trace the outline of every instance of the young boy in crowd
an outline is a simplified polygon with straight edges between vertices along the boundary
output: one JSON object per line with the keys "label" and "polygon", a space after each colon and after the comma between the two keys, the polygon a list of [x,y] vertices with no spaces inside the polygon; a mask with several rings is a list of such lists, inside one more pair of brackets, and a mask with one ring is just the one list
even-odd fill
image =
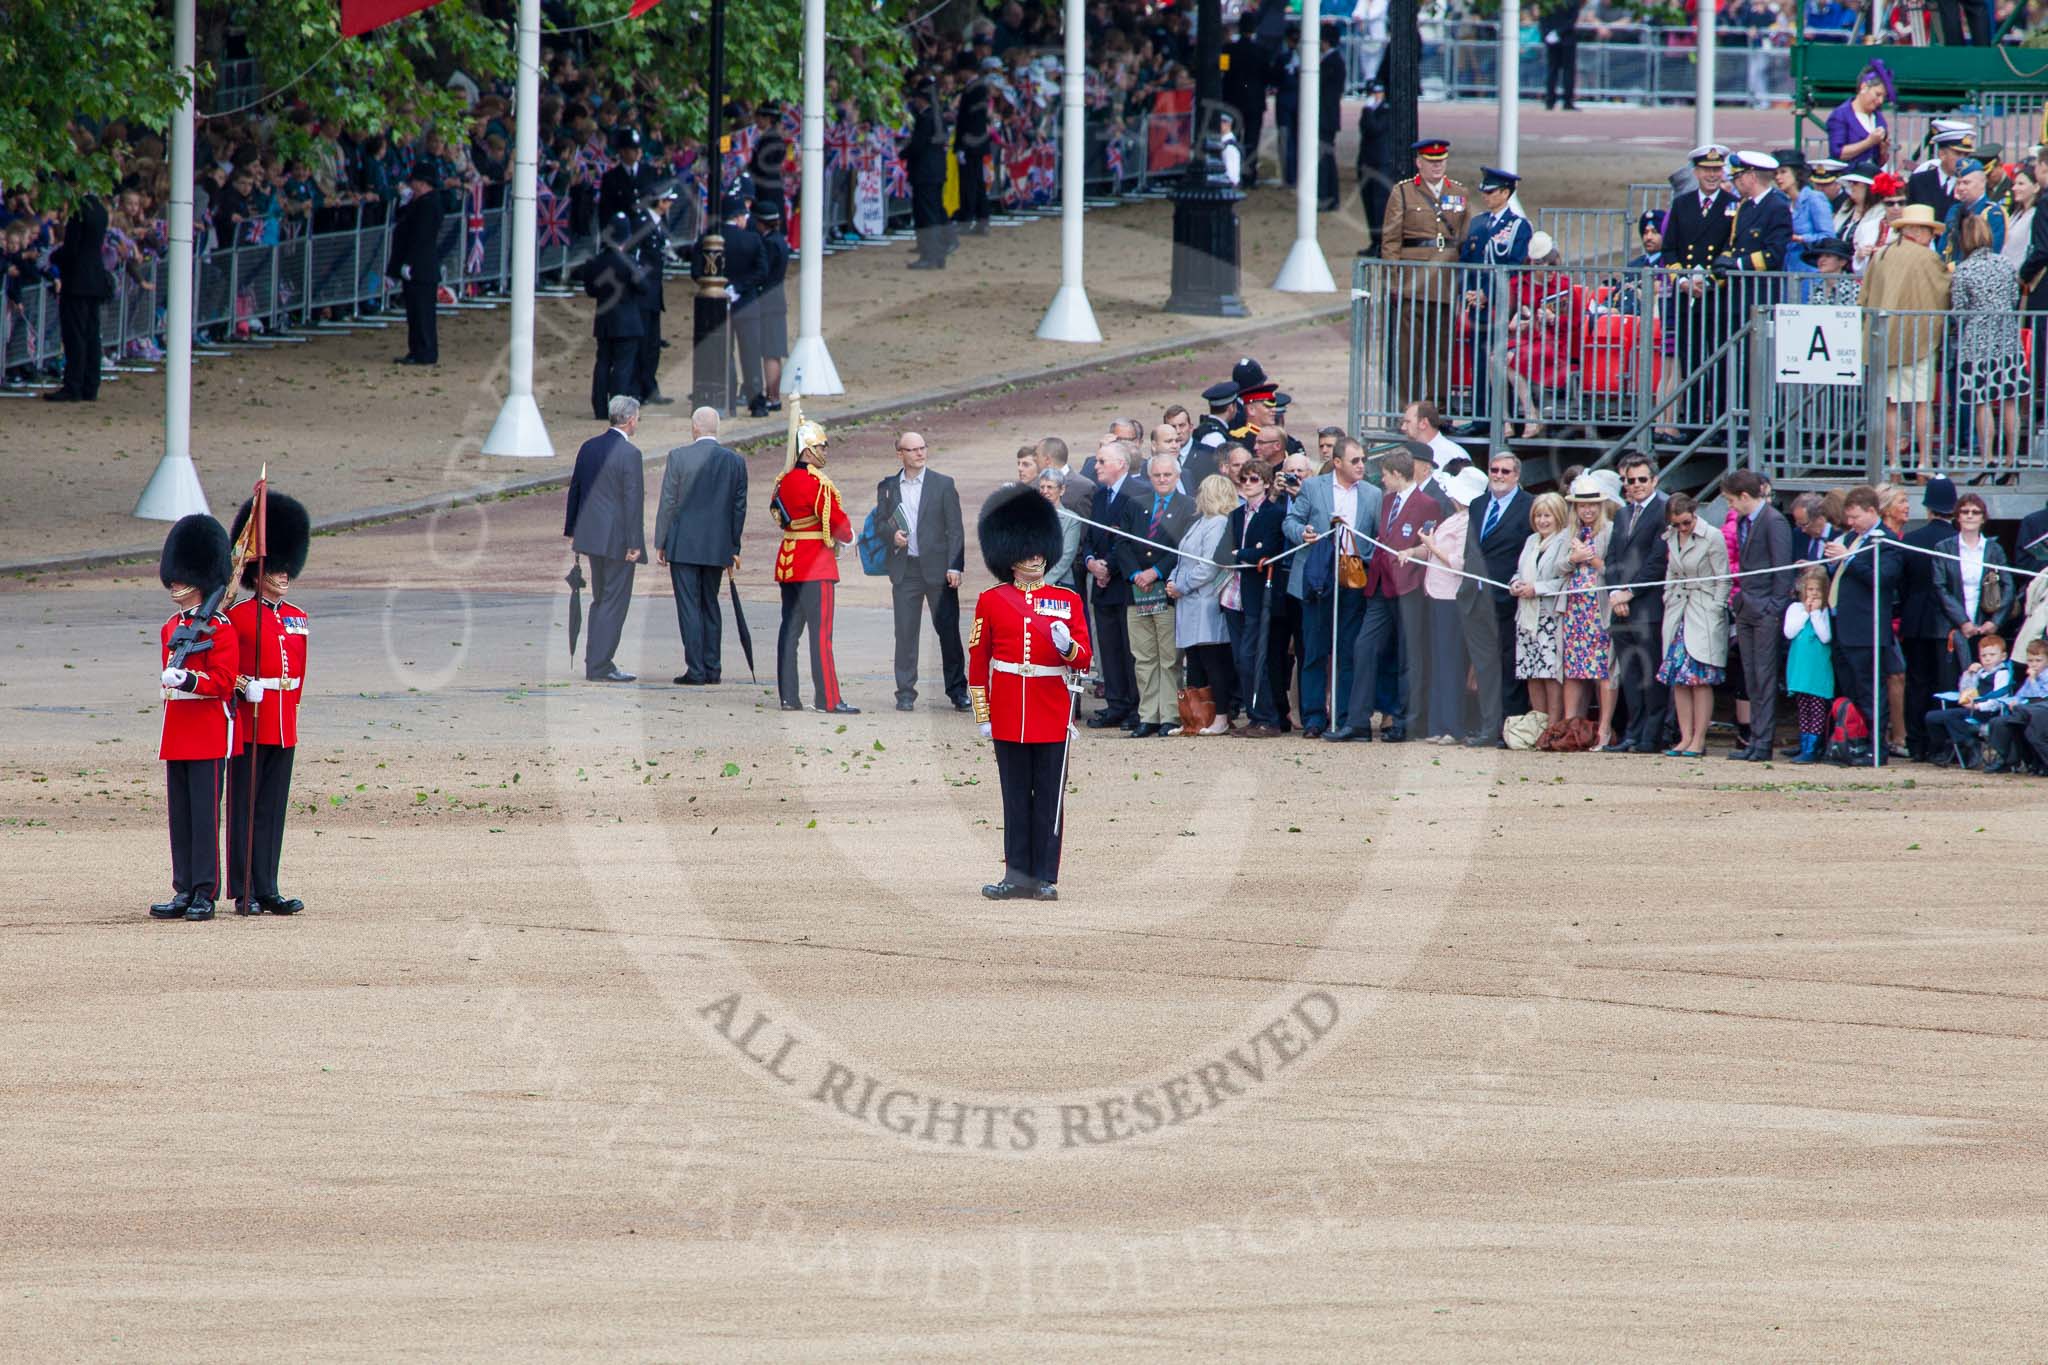
{"label": "young boy in crowd", "polygon": [[[232,572],[232,552],[226,528],[206,514],[193,514],[176,522],[163,545],[159,577],[176,608],[160,629],[160,681],[164,706],[159,757],[165,764],[172,859],[173,899],[149,907],[152,918],[210,920],[219,883],[219,797],[228,759],[235,750],[234,701],[239,650],[233,624],[216,610],[208,620],[200,616],[213,592],[225,586]],[[196,636],[200,642],[181,659],[175,657],[181,640]]]}
{"label": "young boy in crowd", "polygon": [[1992,717],[2004,709],[2004,701],[2016,688],[2015,670],[2008,659],[2006,641],[1998,634],[1985,634],[1978,640],[1979,662],[1966,669],[1959,681],[1956,706],[1928,711],[1926,721],[1931,740],[1937,744],[1947,740],[1961,756],[1961,766],[1967,769],[1976,766],[1975,758],[1985,726]]}
{"label": "young boy in crowd", "polygon": [[[2029,643],[2026,656],[2027,674],[2024,682],[2005,698],[1998,713],[1990,718],[1986,726],[1985,743],[1989,751],[1982,770],[1988,773],[2015,771],[2030,762],[2037,772],[2048,772],[2048,640],[2036,639]],[[2043,736],[2043,743],[2033,743],[2033,735]],[[2023,751],[2022,740],[2031,754]]]}

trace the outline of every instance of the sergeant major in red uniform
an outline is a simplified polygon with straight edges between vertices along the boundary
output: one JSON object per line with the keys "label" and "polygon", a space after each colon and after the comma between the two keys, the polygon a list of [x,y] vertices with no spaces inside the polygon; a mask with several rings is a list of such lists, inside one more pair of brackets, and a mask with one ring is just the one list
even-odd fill
{"label": "sergeant major in red uniform", "polygon": [[206,920],[213,918],[219,859],[218,811],[223,770],[235,747],[233,697],[238,645],[232,623],[214,609],[232,571],[232,551],[227,533],[213,517],[198,513],[175,522],[163,546],[159,577],[178,608],[160,629],[160,681],[164,706],[159,756],[165,763],[174,899],[151,905],[149,914],[158,919]]}
{"label": "sergeant major in red uniform", "polygon": [[[272,491],[265,494],[264,558],[245,562],[241,583],[256,594],[229,609],[240,651],[236,677],[238,750],[229,767],[227,806],[229,838],[227,881],[237,914],[294,914],[304,908],[300,899],[283,897],[278,889],[278,871],[307,662],[310,626],[306,612],[283,597],[304,568],[310,546],[310,518],[302,503]],[[253,499],[241,505],[230,534],[238,540],[252,513]]]}
{"label": "sergeant major in red uniform", "polygon": [[1061,848],[1061,818],[1074,695],[1068,683],[1073,672],[1086,672],[1091,658],[1085,611],[1079,594],[1043,583],[1046,566],[1060,554],[1062,538],[1058,512],[1032,485],[999,490],[983,507],[977,534],[986,565],[999,583],[979,597],[969,643],[969,693],[982,734],[993,741],[1004,806],[1004,877],[982,888],[985,898],[1055,900]]}
{"label": "sergeant major in red uniform", "polygon": [[797,652],[798,637],[808,630],[817,709],[837,714],[858,714],[858,709],[843,702],[832,652],[839,548],[853,538],[852,528],[838,491],[824,471],[827,435],[816,422],[801,421],[797,423],[789,459],[771,497],[771,510],[783,532],[773,576],[781,588],[782,612],[777,655],[777,681],[783,711],[802,710]]}

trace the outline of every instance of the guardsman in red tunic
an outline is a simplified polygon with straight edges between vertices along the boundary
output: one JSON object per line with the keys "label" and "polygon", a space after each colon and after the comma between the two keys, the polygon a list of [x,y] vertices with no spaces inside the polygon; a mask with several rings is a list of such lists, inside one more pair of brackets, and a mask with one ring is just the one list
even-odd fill
{"label": "guardsman in red tunic", "polygon": [[233,698],[238,645],[232,623],[216,609],[232,572],[232,550],[227,532],[213,517],[198,513],[176,522],[163,545],[159,577],[178,608],[160,629],[160,683],[164,703],[159,758],[165,762],[174,899],[150,906],[150,915],[160,919],[211,920],[219,881],[219,805],[222,777],[235,745]]}
{"label": "guardsman in red tunic", "polygon": [[[301,900],[282,896],[278,889],[278,871],[307,662],[309,623],[306,613],[283,596],[303,570],[310,548],[310,518],[302,503],[272,491],[265,496],[264,558],[245,561],[241,583],[255,593],[229,610],[239,646],[237,728],[238,751],[230,764],[227,791],[228,861],[226,882],[238,914],[295,914],[304,908]],[[230,530],[238,540],[251,514],[252,501],[244,501]]]}
{"label": "guardsman in red tunic", "polygon": [[817,709],[828,713],[857,714],[859,709],[843,702],[836,674],[833,640],[839,547],[852,540],[852,528],[838,491],[825,472],[827,435],[816,422],[800,421],[796,426],[788,461],[771,495],[771,510],[783,533],[773,575],[781,590],[782,610],[777,659],[777,681],[783,711],[802,711],[797,651],[798,637],[808,630]]}
{"label": "guardsman in red tunic", "polygon": [[988,899],[1056,900],[1061,846],[1061,816],[1075,692],[1072,677],[1087,670],[1092,659],[1085,611],[1078,593],[1043,583],[1045,570],[1063,548],[1059,514],[1032,485],[1001,489],[983,506],[977,535],[987,567],[999,583],[979,596],[969,642],[969,693],[982,735],[993,741],[1003,801],[1005,869],[1000,881],[981,887]]}

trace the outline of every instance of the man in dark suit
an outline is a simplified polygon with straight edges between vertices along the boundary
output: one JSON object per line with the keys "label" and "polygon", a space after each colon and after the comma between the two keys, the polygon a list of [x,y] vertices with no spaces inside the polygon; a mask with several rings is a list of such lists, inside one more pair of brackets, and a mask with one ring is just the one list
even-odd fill
{"label": "man in dark suit", "polygon": [[1867,717],[1877,762],[1886,763],[1884,691],[1880,676],[1904,672],[1904,660],[1890,631],[1907,558],[1921,558],[1898,548],[1882,525],[1876,491],[1867,485],[1850,489],[1845,497],[1844,515],[1849,534],[1825,547],[1824,557],[1835,568],[1830,600],[1832,612],[1837,694],[1851,700]]}
{"label": "man in dark suit", "polygon": [[[1899,636],[1904,667],[1904,717],[1909,757],[1926,762],[1934,744],[1926,725],[1926,714],[1936,706],[1932,695],[1954,681],[1947,673],[1949,622],[1941,606],[1935,583],[1936,558],[1907,552],[1899,571]],[[1900,537],[1905,544],[1933,550],[1943,539],[1956,535],[1955,512],[1958,497],[1954,483],[1943,475],[1930,479],[1922,496],[1928,521]]]}
{"label": "man in dark suit", "polygon": [[385,275],[399,282],[407,320],[408,351],[396,363],[414,365],[433,365],[439,362],[436,312],[439,277],[439,239],[442,220],[442,197],[427,162],[417,163],[408,178],[412,191],[411,198],[400,208],[393,226]]}
{"label": "man in dark suit", "polygon": [[1614,749],[1620,752],[1663,753],[1662,735],[1669,706],[1669,690],[1656,677],[1662,651],[1663,589],[1660,585],[1667,571],[1665,495],[1657,490],[1655,473],[1647,458],[1638,454],[1625,457],[1620,468],[1625,498],[1611,534],[1605,580],[1609,585],[1638,584],[1647,585],[1612,592],[1611,637],[1614,645],[1616,685],[1626,712],[1626,727]]}
{"label": "man in dark suit", "polygon": [[1750,705],[1751,744],[1731,751],[1730,758],[1747,761],[1771,760],[1783,648],[1783,620],[1794,595],[1792,528],[1784,516],[1765,499],[1762,479],[1752,470],[1736,470],[1723,481],[1723,492],[1738,515],[1737,569],[1753,575],[1739,580],[1734,613],[1735,632]]}
{"label": "man in dark suit", "polygon": [[1243,188],[1255,187],[1258,176],[1258,151],[1265,118],[1267,95],[1272,80],[1267,54],[1257,40],[1258,14],[1248,11],[1239,18],[1239,36],[1229,44],[1226,54],[1227,64],[1222,83],[1222,100],[1237,113],[1242,133],[1243,163],[1241,181]]}
{"label": "man in dark suit", "polygon": [[1109,557],[1113,574],[1131,585],[1131,601],[1126,616],[1138,696],[1138,724],[1131,734],[1140,739],[1164,734],[1176,727],[1179,653],[1176,631],[1176,612],[1166,584],[1178,562],[1174,549],[1199,517],[1193,499],[1178,490],[1179,464],[1172,452],[1154,452],[1145,463],[1145,489],[1120,500],[1118,527],[1125,533],[1116,538]]}
{"label": "man in dark suit", "polygon": [[578,450],[579,466],[588,454],[595,471],[586,484],[577,489],[577,505],[567,529],[574,553],[590,558],[592,596],[586,640],[586,678],[593,681],[632,682],[635,676],[617,669],[614,659],[630,601],[635,566],[644,558],[644,489],[641,451],[630,440],[637,428],[639,403],[627,394],[611,399],[608,429]]}
{"label": "man in dark suit", "polygon": [[903,431],[894,445],[902,469],[878,481],[876,519],[888,541],[887,564],[894,608],[896,707],[901,712],[915,709],[920,629],[927,610],[940,644],[944,688],[956,711],[970,709],[964,653],[959,630],[959,589],[964,569],[964,526],[957,489],[952,478],[928,469],[928,444],[920,432]]}
{"label": "man in dark suit", "polygon": [[[2048,215],[2036,213],[2031,216],[2027,250],[2019,270],[2022,294],[2021,307],[2027,316],[2032,335],[2032,355],[2048,355]],[[2048,385],[2036,385],[2033,395],[2022,400],[2022,406],[2038,414],[2048,403]],[[2036,181],[2048,175],[2048,147],[2044,147],[2043,153],[2033,164]],[[2027,537],[2021,536],[2020,544],[2023,553]]]}
{"label": "man in dark suit", "polygon": [[[1729,250],[1739,205],[1736,196],[1722,185],[1727,149],[1715,143],[1693,149],[1690,157],[1696,189],[1675,195],[1666,217],[1663,260],[1678,276],[1673,317],[1677,328],[1676,352],[1682,373],[1700,369],[1722,340],[1726,329],[1722,291],[1707,274],[1718,257]],[[1713,377],[1693,387],[1697,396],[1686,405],[1685,420],[1702,426],[1719,412],[1720,381]]]}
{"label": "man in dark suit", "polygon": [[1317,176],[1316,192],[1319,211],[1335,212],[1339,205],[1340,187],[1336,156],[1336,143],[1341,131],[1343,97],[1348,78],[1346,55],[1341,40],[1341,27],[1337,20],[1325,16],[1322,25],[1322,39],[1318,83],[1319,106]]}
{"label": "man in dark suit", "polygon": [[1084,540],[1084,567],[1091,579],[1089,590],[1095,617],[1094,647],[1104,681],[1104,708],[1086,722],[1092,729],[1137,724],[1138,693],[1128,631],[1127,609],[1131,602],[1130,583],[1114,571],[1111,556],[1118,539],[1106,528],[1121,526],[1124,503],[1140,498],[1147,491],[1141,480],[1132,480],[1130,464],[1136,453],[1134,444],[1116,439],[1104,439],[1093,458],[1096,491],[1088,518],[1094,523]]}
{"label": "man in dark suit", "polygon": [[679,686],[717,685],[721,680],[722,616],[720,606],[720,582],[728,569],[737,570],[744,524],[748,479],[743,458],[718,440],[719,414],[711,407],[700,407],[691,414],[692,442],[669,451],[659,497],[655,535],[658,562],[669,567],[685,661],[685,671],[672,680]]}
{"label": "man in dark suit", "polygon": [[936,104],[935,85],[928,77],[919,81],[909,92],[907,103],[912,115],[911,129],[902,150],[911,190],[912,213],[918,253],[908,266],[912,269],[944,269],[947,252],[946,214],[942,202],[947,169],[946,127]]}
{"label": "man in dark suit", "polygon": [[1576,69],[1577,29],[1584,0],[1558,0],[1538,12],[1538,24],[1545,55],[1544,107],[1551,110],[1561,101],[1566,110],[1576,110]]}
{"label": "man in dark suit", "polygon": [[1405,562],[1397,554],[1418,544],[1420,527],[1439,519],[1439,505],[1417,484],[1417,463],[1406,450],[1396,449],[1381,457],[1381,515],[1373,533],[1380,542],[1366,563],[1365,616],[1354,644],[1353,679],[1347,716],[1326,736],[1331,742],[1370,741],[1376,689],[1374,684],[1388,655],[1397,660],[1399,712],[1388,717],[1380,738],[1387,743],[1405,741],[1408,722],[1422,713],[1418,703],[1426,694],[1424,624],[1423,566]]}
{"label": "man in dark suit", "polygon": [[607,222],[617,214],[634,215],[653,186],[658,170],[643,160],[642,136],[637,129],[628,128],[619,132],[614,139],[616,161],[602,176],[598,192],[598,218],[600,223]]}
{"label": "man in dark suit", "polygon": [[1945,220],[1950,209],[1958,202],[1955,193],[1957,163],[1975,154],[1975,129],[1969,122],[1950,119],[1937,119],[1932,122],[1932,141],[1936,155],[1917,166],[1907,179],[1907,203],[1923,204],[1932,209],[1937,220]]}
{"label": "man in dark suit", "polygon": [[[1526,685],[1517,679],[1513,665],[1515,600],[1506,590],[1466,577],[1459,586],[1456,598],[1477,686],[1478,727],[1465,739],[1468,747],[1505,747],[1502,731],[1506,713],[1526,711]],[[1514,578],[1523,546],[1529,534],[1532,497],[1519,487],[1521,464],[1517,456],[1505,451],[1493,454],[1488,464],[1488,492],[1470,505],[1463,570],[1507,585]]]}
{"label": "man in dark suit", "polygon": [[113,281],[103,264],[102,251],[108,225],[108,214],[99,196],[88,194],[76,203],[66,218],[62,241],[50,257],[57,274],[58,314],[63,353],[63,386],[42,396],[47,402],[95,402],[100,385],[102,354],[100,320],[102,304],[113,295]]}
{"label": "man in dark suit", "polygon": [[590,400],[594,415],[602,420],[610,413],[610,400],[617,395],[637,395],[638,352],[646,332],[647,310],[645,300],[652,287],[647,272],[625,249],[632,235],[631,219],[619,214],[608,220],[601,250],[577,267],[573,275],[596,304],[592,330],[597,341]]}

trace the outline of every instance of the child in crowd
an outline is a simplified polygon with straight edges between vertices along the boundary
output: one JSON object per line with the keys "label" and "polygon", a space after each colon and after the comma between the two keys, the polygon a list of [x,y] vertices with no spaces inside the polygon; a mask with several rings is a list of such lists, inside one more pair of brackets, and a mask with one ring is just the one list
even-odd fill
{"label": "child in crowd", "polygon": [[[2027,679],[2002,702],[2000,711],[1989,719],[1984,733],[1988,750],[1983,769],[1986,773],[2017,771],[2029,760],[2039,770],[2048,771],[2048,640],[2036,639],[2030,642],[2026,650]],[[2023,738],[2031,757],[2022,749]]]}
{"label": "child in crowd", "polygon": [[[1926,716],[1927,727],[1934,741],[1948,740],[1960,756],[1960,765],[1966,769],[1974,767],[1981,734],[1991,718],[2005,709],[2004,702],[2015,690],[2017,682],[2013,666],[2008,659],[2006,641],[1998,634],[1988,634],[1978,637],[1979,662],[1965,670],[1959,682],[1955,706],[1930,711]],[[1935,759],[1942,764],[1945,756]]]}
{"label": "child in crowd", "polygon": [[1819,760],[1825,740],[1831,702],[1836,693],[1831,649],[1832,621],[1827,603],[1829,578],[1824,568],[1808,568],[1798,578],[1798,599],[1787,608],[1783,629],[1787,641],[1786,686],[1796,705],[1800,744],[1794,763],[1810,764]]}

